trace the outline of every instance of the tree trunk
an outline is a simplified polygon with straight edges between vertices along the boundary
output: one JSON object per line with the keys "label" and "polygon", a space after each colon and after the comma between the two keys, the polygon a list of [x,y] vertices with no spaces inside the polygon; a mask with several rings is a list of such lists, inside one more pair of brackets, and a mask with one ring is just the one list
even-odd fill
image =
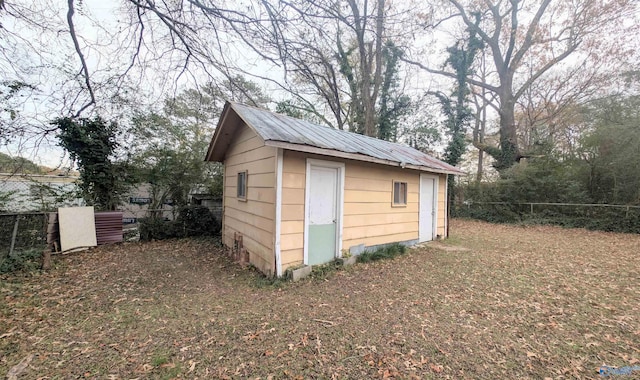
{"label": "tree trunk", "polygon": [[484,155],[484,151],[480,150],[479,149],[478,154],[477,171],[476,178],[476,182],[480,183],[482,181],[483,173],[483,165]]}
{"label": "tree trunk", "polygon": [[519,151],[517,143],[517,128],[515,120],[515,106],[516,100],[513,93],[511,83],[513,78],[509,77],[504,79],[502,86],[503,90],[500,94],[500,106],[499,110],[500,116],[500,152],[499,157],[494,157],[496,161],[495,167],[499,172],[510,167],[518,161],[519,157]]}

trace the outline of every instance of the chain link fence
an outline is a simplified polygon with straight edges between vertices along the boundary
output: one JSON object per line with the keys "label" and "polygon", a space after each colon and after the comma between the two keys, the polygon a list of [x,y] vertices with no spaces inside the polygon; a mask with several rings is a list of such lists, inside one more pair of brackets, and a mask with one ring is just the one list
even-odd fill
{"label": "chain link fence", "polygon": [[77,197],[77,191],[75,182],[76,178],[64,176],[29,174],[31,175],[7,174],[0,174],[0,211],[5,212],[22,212],[47,210],[54,210],[58,207],[69,206],[80,206],[84,204],[83,200]]}
{"label": "chain link fence", "polygon": [[492,222],[503,223],[524,222],[534,224],[551,224],[569,227],[576,227],[616,232],[640,233],[640,205],[590,204],[527,202],[518,203],[498,202],[478,202],[466,201],[458,205],[454,216],[461,217],[468,217]]}
{"label": "chain link fence", "polygon": [[48,213],[42,212],[24,213],[0,214],[0,273],[7,272],[39,266],[40,258],[43,251],[47,245],[47,235]]}

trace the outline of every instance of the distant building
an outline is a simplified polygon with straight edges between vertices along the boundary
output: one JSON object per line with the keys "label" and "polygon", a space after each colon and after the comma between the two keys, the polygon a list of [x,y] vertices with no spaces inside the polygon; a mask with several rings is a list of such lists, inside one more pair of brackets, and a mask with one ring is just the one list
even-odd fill
{"label": "distant building", "polygon": [[80,206],[85,205],[84,200],[75,196],[74,191],[76,188],[75,183],[79,177],[70,175],[19,174],[4,173],[0,173],[0,196],[7,201],[0,203],[1,211],[19,212],[47,210],[51,210],[61,206]]}

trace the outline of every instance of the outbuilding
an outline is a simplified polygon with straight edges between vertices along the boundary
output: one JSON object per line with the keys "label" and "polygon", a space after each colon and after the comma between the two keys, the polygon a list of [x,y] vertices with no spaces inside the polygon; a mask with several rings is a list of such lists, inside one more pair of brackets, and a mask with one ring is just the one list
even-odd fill
{"label": "outbuilding", "polygon": [[206,160],[224,162],[222,240],[227,247],[237,246],[239,242],[248,254],[250,263],[266,274],[281,276],[288,267],[323,264],[340,257],[346,252],[356,254],[392,243],[412,244],[447,237],[447,175],[462,174],[456,168],[410,147],[324,126],[241,104],[227,102],[207,152]]}

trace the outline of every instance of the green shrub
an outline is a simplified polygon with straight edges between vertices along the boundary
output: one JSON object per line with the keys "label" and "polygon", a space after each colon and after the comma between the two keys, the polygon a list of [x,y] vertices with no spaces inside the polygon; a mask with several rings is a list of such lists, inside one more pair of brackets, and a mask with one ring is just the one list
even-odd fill
{"label": "green shrub", "polygon": [[140,240],[144,241],[169,239],[174,238],[181,238],[193,236],[217,236],[220,231],[220,223],[209,209],[204,206],[185,206],[179,210],[177,219],[173,221],[168,221],[158,218],[142,218],[139,222],[139,226]]}
{"label": "green shrub", "polygon": [[7,273],[21,271],[27,272],[39,269],[41,265],[42,250],[37,249],[27,249],[29,250],[14,251],[11,255],[7,255],[4,259],[0,258],[0,273]]}
{"label": "green shrub", "polygon": [[178,237],[176,225],[174,221],[166,221],[160,218],[154,217],[142,218],[139,221],[139,227],[140,241],[163,240]]}
{"label": "green shrub", "polygon": [[602,203],[606,200],[595,196],[587,184],[589,177],[587,168],[583,162],[554,160],[552,156],[522,162],[503,172],[500,179],[490,183],[471,183],[453,188],[461,204],[451,210],[454,217],[465,217],[498,223],[550,224],[568,227],[573,227],[616,232],[640,233],[640,210],[636,209],[584,206],[534,205],[532,213],[531,206],[523,203],[557,203],[580,204]]}
{"label": "green shrub", "polygon": [[545,206],[534,205],[534,213],[531,213],[529,205],[521,205],[470,204],[466,207],[459,207],[456,217],[465,217],[482,220],[493,223],[521,223],[529,225],[556,225],[569,228],[582,228],[612,232],[631,233],[640,233],[640,210],[632,209],[628,212],[622,208],[615,208],[549,205]]}
{"label": "green shrub", "polygon": [[178,227],[181,231],[180,233],[184,236],[214,236],[219,234],[221,226],[215,216],[207,207],[198,205],[184,207],[179,210],[179,214],[176,220]]}
{"label": "green shrub", "polygon": [[405,253],[407,248],[403,245],[398,243],[393,244],[389,245],[370,252],[364,252],[357,257],[358,262],[364,263],[384,259],[390,259]]}

